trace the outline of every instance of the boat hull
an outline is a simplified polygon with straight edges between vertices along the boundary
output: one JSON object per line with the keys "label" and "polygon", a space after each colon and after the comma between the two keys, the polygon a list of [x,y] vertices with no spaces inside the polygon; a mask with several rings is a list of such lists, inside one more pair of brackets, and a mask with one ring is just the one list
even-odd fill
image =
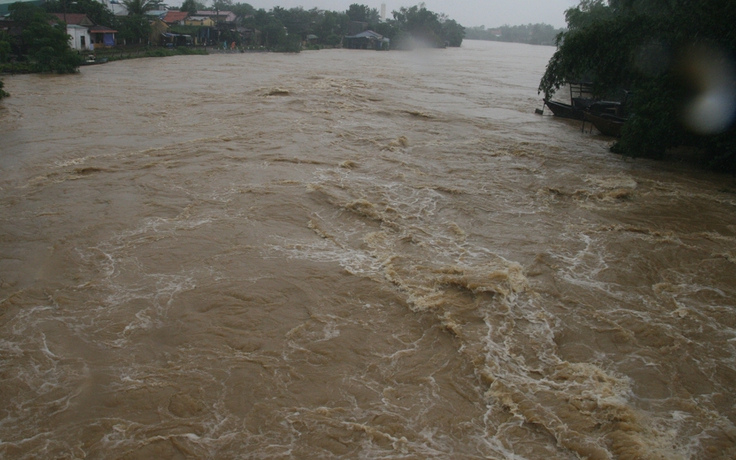
{"label": "boat hull", "polygon": [[588,112],[584,112],[584,122],[590,122],[601,134],[612,137],[621,137],[621,129],[626,120],[625,118],[618,117],[611,115],[598,115]]}
{"label": "boat hull", "polygon": [[581,110],[569,104],[562,103],[545,99],[544,103],[550,110],[555,116],[580,120],[584,120],[584,112]]}

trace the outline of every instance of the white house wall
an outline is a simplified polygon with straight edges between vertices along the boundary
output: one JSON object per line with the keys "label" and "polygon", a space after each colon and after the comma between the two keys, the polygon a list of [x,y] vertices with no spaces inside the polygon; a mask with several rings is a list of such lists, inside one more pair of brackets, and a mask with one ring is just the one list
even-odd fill
{"label": "white house wall", "polygon": [[[79,26],[69,25],[71,26],[67,26],[67,33],[70,37],[69,43],[72,49],[79,51],[88,51],[94,49],[91,38],[87,28]],[[82,38],[80,37],[84,37],[84,47],[82,44]]]}

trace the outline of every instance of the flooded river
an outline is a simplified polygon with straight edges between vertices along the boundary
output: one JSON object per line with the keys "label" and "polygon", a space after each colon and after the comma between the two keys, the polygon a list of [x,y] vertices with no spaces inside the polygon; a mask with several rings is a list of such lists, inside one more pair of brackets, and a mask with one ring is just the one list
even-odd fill
{"label": "flooded river", "polygon": [[542,105],[536,87],[554,48],[467,41],[458,49],[399,52],[327,50],[297,54],[226,54],[131,60],[81,68],[77,76],[32,75],[3,77],[11,97],[0,104],[0,456],[6,459],[66,458],[131,459],[732,459],[736,450],[736,181],[679,165],[626,159],[607,152],[610,139],[580,131],[579,123],[534,114]]}

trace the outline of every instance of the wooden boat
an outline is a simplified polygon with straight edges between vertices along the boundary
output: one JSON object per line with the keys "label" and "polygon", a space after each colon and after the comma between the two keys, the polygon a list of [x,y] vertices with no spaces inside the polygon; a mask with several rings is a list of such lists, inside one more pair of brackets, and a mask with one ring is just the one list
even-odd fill
{"label": "wooden boat", "polygon": [[591,112],[584,112],[583,129],[584,131],[585,122],[589,122],[593,126],[603,135],[614,137],[621,137],[621,129],[626,120],[626,118],[604,113],[599,114],[595,114]]}
{"label": "wooden boat", "polygon": [[618,101],[607,101],[599,100],[593,97],[592,88],[592,83],[584,82],[574,82],[569,84],[570,90],[570,104],[557,101],[553,101],[545,98],[544,103],[555,116],[580,120],[584,120],[586,111],[595,114],[608,114],[619,115],[622,107],[622,103]]}
{"label": "wooden boat", "polygon": [[570,104],[566,104],[561,102],[553,101],[545,98],[544,103],[550,110],[556,116],[564,118],[570,118],[574,119],[583,120],[584,118],[584,112],[581,108],[577,108]]}
{"label": "wooden boat", "polygon": [[552,112],[556,116],[580,120],[584,120],[586,112],[598,115],[610,114],[613,115],[619,113],[621,103],[616,101],[603,101],[583,100],[573,99],[573,104],[567,104],[555,101],[544,99],[544,103]]}
{"label": "wooden boat", "polygon": [[553,101],[547,98],[544,99],[544,103],[555,116],[580,120],[583,120],[584,114],[584,110],[594,101],[591,90],[592,86],[590,83],[582,82],[574,82],[569,84],[570,94],[570,104],[557,101]]}

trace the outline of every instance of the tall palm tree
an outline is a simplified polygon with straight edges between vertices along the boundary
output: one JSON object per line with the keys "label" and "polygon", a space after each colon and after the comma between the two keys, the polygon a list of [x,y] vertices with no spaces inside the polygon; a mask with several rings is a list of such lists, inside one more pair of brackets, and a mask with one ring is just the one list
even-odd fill
{"label": "tall palm tree", "polygon": [[155,3],[151,0],[123,0],[122,4],[123,3],[127,9],[129,15],[144,15],[148,11],[154,8]]}

